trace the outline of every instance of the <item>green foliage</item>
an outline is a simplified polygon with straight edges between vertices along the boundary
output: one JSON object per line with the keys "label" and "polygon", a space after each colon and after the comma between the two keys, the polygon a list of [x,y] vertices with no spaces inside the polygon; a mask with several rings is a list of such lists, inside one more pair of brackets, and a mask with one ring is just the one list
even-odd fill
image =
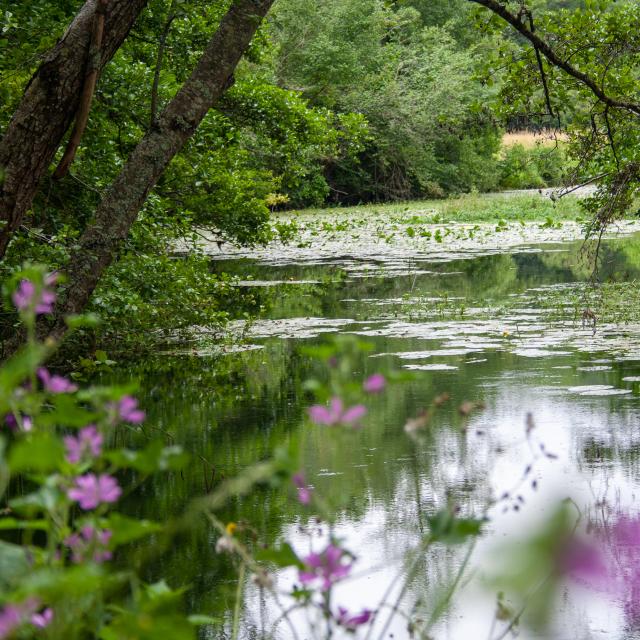
{"label": "green foliage", "polygon": [[[541,2],[527,3],[532,11],[536,34],[550,44],[558,58],[572,65],[582,76],[578,79],[544,58],[542,74],[532,45],[517,36],[494,14],[489,22],[500,37],[486,63],[485,82],[499,82],[503,116],[528,116],[532,125],[567,128],[568,136],[566,152],[572,167],[566,179],[575,183],[585,179],[597,180],[599,188],[595,196],[584,201],[585,208],[596,220],[587,232],[596,233],[613,219],[629,212],[640,190],[640,120],[637,100],[640,90],[637,53],[637,35],[640,25],[637,3],[603,0],[583,2]],[[586,85],[585,78],[591,79],[600,97]],[[486,25],[487,12],[481,10],[478,14]]]}
{"label": "green foliage", "polygon": [[[236,307],[238,297],[222,279],[211,276],[206,259],[195,257],[180,261],[173,257],[177,244],[193,242],[194,232],[209,228],[221,240],[246,244],[263,243],[274,237],[269,224],[269,204],[274,198],[295,203],[321,203],[329,190],[321,172],[325,159],[356,153],[368,128],[361,115],[335,114],[327,109],[310,107],[298,92],[280,89],[272,81],[269,70],[273,47],[265,29],[255,39],[242,65],[237,69],[235,85],[206,119],[183,151],[168,168],[149,197],[117,263],[109,269],[90,306],[102,316],[102,326],[86,332],[96,344],[112,348],[114,339],[122,346],[139,341],[142,348],[165,338],[170,330],[196,325],[217,329],[227,317],[226,305]],[[133,149],[152,124],[151,99],[163,32],[168,28],[157,92],[158,109],[163,107],[188,77],[227,7],[227,1],[204,4],[193,1],[153,0],[100,78],[88,126],[69,176],[59,182],[47,177],[34,201],[27,228],[18,233],[1,268],[4,277],[19,269],[25,258],[61,269],[74,253],[76,241],[92,217],[95,207]],[[0,0],[0,90],[0,127],[8,122],[31,72],[37,67],[43,54],[72,18],[78,3],[42,1],[18,4]],[[14,332],[15,315],[2,322],[5,336]]]}
{"label": "green foliage", "polygon": [[459,544],[467,541],[470,537],[477,536],[481,533],[482,526],[484,521],[479,519],[467,518],[459,518],[455,516],[450,509],[444,509],[428,519],[430,530],[430,536],[433,541],[449,544]]}
{"label": "green foliage", "polygon": [[562,146],[551,148],[538,145],[528,149],[520,144],[516,144],[503,150],[498,165],[500,187],[504,189],[528,189],[561,186],[570,168],[569,161]]}
{"label": "green foliage", "polygon": [[310,0],[284,0],[275,11],[275,40],[279,44],[276,68],[278,80],[285,86],[300,89],[312,104],[327,107],[339,113],[360,113],[367,119],[370,135],[365,147],[355,156],[334,159],[327,164],[325,173],[332,190],[332,199],[340,201],[384,200],[467,191],[475,187],[484,191],[495,187],[494,155],[498,147],[498,130],[482,106],[490,94],[473,80],[478,45],[462,50],[451,32],[440,26],[429,26],[443,21],[435,19],[425,23],[418,10],[409,6],[398,8],[378,0],[329,1],[320,5]]}

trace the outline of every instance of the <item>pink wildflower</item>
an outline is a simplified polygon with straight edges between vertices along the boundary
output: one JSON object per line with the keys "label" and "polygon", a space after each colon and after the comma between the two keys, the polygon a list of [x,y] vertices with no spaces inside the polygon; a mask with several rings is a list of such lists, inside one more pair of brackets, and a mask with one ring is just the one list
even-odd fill
{"label": "pink wildflower", "polygon": [[38,368],[37,374],[40,379],[41,380],[46,391],[56,394],[61,393],[71,393],[77,391],[78,387],[66,378],[58,375],[51,375],[46,368]]}
{"label": "pink wildflower", "polygon": [[12,295],[12,299],[14,304],[19,311],[36,313],[36,315],[52,313],[54,304],[56,300],[56,294],[46,286],[55,284],[55,280],[52,275],[47,277],[44,285],[38,294],[36,285],[31,281],[26,279],[22,280]]}
{"label": "pink wildflower", "polygon": [[33,625],[38,628],[45,628],[52,622],[53,618],[53,610],[50,608],[45,608],[42,612],[33,614],[30,620]]}
{"label": "pink wildflower", "polygon": [[579,582],[587,583],[594,587],[596,582],[600,582],[607,577],[607,568],[604,562],[603,556],[597,547],[584,540],[573,537],[561,552],[560,565],[562,572]]}
{"label": "pink wildflower", "polygon": [[627,618],[635,625],[640,624],[640,517],[631,518],[627,516],[621,516],[613,527],[610,538],[612,547],[611,552],[611,564],[610,571],[613,590],[621,594],[624,599]]}
{"label": "pink wildflower", "polygon": [[96,529],[90,525],[83,527],[79,533],[73,533],[64,540],[64,544],[72,551],[72,561],[77,564],[84,562],[89,556],[95,563],[101,563],[112,559],[112,553],[108,549],[108,545],[113,533],[109,529],[102,530]]}
{"label": "pink wildflower", "polygon": [[343,562],[346,556],[345,551],[330,543],[322,553],[312,553],[303,559],[305,565],[305,569],[299,572],[299,578],[303,585],[309,585],[317,580],[321,580],[321,589],[326,591],[337,581],[349,574],[352,564],[348,562]]}
{"label": "pink wildflower", "polygon": [[348,631],[355,631],[357,627],[367,623],[371,620],[373,613],[371,610],[365,609],[358,614],[350,614],[347,609],[340,607],[338,609],[338,616],[335,618],[337,623]]}
{"label": "pink wildflower", "polygon": [[20,417],[20,425],[14,414],[10,413],[5,416],[5,423],[12,431],[16,431],[20,430],[24,432],[28,432],[32,431],[33,427],[33,422],[30,416],[22,415]]}
{"label": "pink wildflower", "polygon": [[297,489],[298,497],[299,502],[304,505],[308,505],[311,501],[312,495],[312,489],[306,484],[305,479],[302,473],[296,473],[292,478],[292,480]]}
{"label": "pink wildflower", "polygon": [[6,605],[0,612],[0,640],[11,637],[19,627],[28,622],[39,628],[44,628],[53,620],[53,610],[47,609],[37,612],[41,605],[37,598],[30,598],[21,603]]}
{"label": "pink wildflower", "polygon": [[100,503],[112,503],[118,501],[122,491],[114,477],[104,474],[97,476],[94,474],[87,474],[75,478],[75,485],[68,490],[67,494],[70,499],[78,502],[80,507],[85,510],[95,509]]}
{"label": "pink wildflower", "polygon": [[97,429],[95,425],[90,425],[80,430],[77,438],[70,436],[65,436],[64,441],[67,452],[67,458],[70,463],[79,463],[85,456],[93,458],[100,456],[102,450],[103,436]]}
{"label": "pink wildflower", "polygon": [[593,544],[573,539],[562,554],[561,567],[571,578],[601,591],[607,592],[623,602],[627,618],[634,627],[640,625],[640,517],[631,518],[623,514],[613,525],[606,536],[602,531],[598,533]]}
{"label": "pink wildflower", "polygon": [[21,609],[18,605],[6,605],[0,612],[0,640],[7,638],[22,624],[23,616]]}
{"label": "pink wildflower", "polygon": [[139,424],[143,422],[145,418],[145,414],[144,411],[138,409],[138,401],[131,396],[123,396],[117,404],[113,403],[109,406],[115,410],[117,415],[122,420],[134,424]]}
{"label": "pink wildflower", "polygon": [[338,425],[350,425],[355,428],[360,426],[359,421],[367,412],[366,407],[361,404],[355,405],[345,410],[342,400],[338,397],[332,397],[328,408],[322,405],[313,405],[308,410],[310,418],[314,423],[321,425],[333,426]]}
{"label": "pink wildflower", "polygon": [[383,391],[386,385],[386,381],[385,377],[381,374],[373,374],[364,381],[363,386],[363,390],[368,393],[373,393],[371,394],[379,393]]}

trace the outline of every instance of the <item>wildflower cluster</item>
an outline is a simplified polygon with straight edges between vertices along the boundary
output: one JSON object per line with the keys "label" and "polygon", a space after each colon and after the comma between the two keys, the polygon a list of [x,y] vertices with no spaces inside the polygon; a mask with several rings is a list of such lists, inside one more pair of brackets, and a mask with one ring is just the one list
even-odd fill
{"label": "wildflower cluster", "polygon": [[58,282],[59,278],[59,274],[55,272],[46,276],[43,281],[34,281],[27,279],[22,279],[12,295],[12,300],[17,310],[25,316],[32,316],[52,313],[56,299],[56,294],[53,288]]}
{"label": "wildflower cluster", "polygon": [[[354,428],[359,428],[362,426],[360,421],[367,413],[366,405],[359,403],[350,407],[346,407],[343,400],[338,396],[333,396],[330,401],[328,407],[323,405],[313,405],[308,410],[309,417],[314,424],[329,426],[344,426]],[[366,393],[375,394],[382,392],[386,385],[386,380],[382,374],[374,374],[363,383],[363,389]]]}
{"label": "wildflower cluster", "polygon": [[51,608],[42,608],[40,601],[35,598],[30,598],[18,604],[9,604],[0,610],[0,638],[9,638],[22,628],[43,629],[49,625],[53,619],[53,612]]}
{"label": "wildflower cluster", "polygon": [[[133,591],[109,589],[109,574],[118,575],[109,565],[118,547],[163,529],[159,523],[131,519],[117,512],[123,490],[117,477],[123,469],[147,475],[161,470],[176,471],[186,462],[178,447],[157,447],[155,442],[137,451],[114,447],[116,433],[126,425],[131,440],[146,441],[136,429],[146,418],[135,397],[115,388],[101,387],[82,389],[68,377],[49,370],[41,363],[46,351],[35,339],[34,323],[37,316],[54,312],[58,276],[32,268],[19,280],[10,298],[28,329],[26,346],[2,368],[0,379],[0,493],[7,507],[0,516],[0,531],[15,531],[8,542],[0,538],[0,566],[13,568],[0,582],[0,640],[37,636],[46,626],[51,637],[81,637],[101,627],[109,637],[139,637],[141,615],[152,616],[155,607],[167,606],[153,600],[144,586]],[[177,610],[161,618],[190,631],[193,625]],[[69,602],[68,590],[86,594]],[[160,627],[150,630],[144,632],[160,637]],[[96,628],[96,611],[103,612]],[[111,624],[115,631],[106,631]]]}

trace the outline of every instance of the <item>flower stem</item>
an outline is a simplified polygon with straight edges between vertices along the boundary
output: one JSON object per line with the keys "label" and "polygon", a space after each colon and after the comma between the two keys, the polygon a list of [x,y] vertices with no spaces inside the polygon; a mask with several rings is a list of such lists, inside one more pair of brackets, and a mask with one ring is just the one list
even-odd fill
{"label": "flower stem", "polygon": [[246,566],[244,562],[241,562],[238,575],[238,581],[234,611],[233,618],[232,640],[237,640],[239,631],[240,611],[241,607],[242,597]]}

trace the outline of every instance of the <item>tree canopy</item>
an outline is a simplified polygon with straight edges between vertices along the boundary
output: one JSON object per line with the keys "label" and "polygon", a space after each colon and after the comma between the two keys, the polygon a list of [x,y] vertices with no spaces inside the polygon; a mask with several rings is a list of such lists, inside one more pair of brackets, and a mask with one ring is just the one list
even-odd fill
{"label": "tree canopy", "polygon": [[[563,177],[575,181],[597,179],[601,189],[589,203],[597,230],[633,203],[638,183],[637,46],[638,20],[635,2],[457,0],[453,2],[361,0],[279,0],[253,39],[230,81],[186,138],[180,150],[141,193],[140,210],[112,248],[113,263],[107,267],[88,306],[106,319],[103,331],[116,336],[133,309],[142,324],[162,333],[169,318],[179,314],[188,324],[213,324],[227,316],[222,301],[231,291],[196,253],[180,264],[171,258],[177,245],[191,246],[206,228],[222,242],[257,243],[291,231],[269,223],[270,209],[445,196],[466,191],[555,184]],[[87,125],[67,176],[55,175],[80,101],[98,0],[79,3],[43,1],[17,4],[6,0],[0,2],[0,127],[4,132],[2,151],[4,238],[12,240],[1,266],[6,275],[28,258],[64,270],[90,236],[100,205],[140,144],[156,132],[163,112],[187,82],[230,5],[186,0],[115,1],[106,5],[103,45]],[[554,165],[549,156],[523,150],[499,151],[503,128],[514,116],[548,127],[561,128],[569,138],[569,162],[560,148]],[[176,282],[193,292],[194,305],[185,305],[177,293],[166,295],[161,283]],[[49,91],[58,86],[56,117],[47,117]],[[20,123],[37,115],[44,126],[25,128]]]}

